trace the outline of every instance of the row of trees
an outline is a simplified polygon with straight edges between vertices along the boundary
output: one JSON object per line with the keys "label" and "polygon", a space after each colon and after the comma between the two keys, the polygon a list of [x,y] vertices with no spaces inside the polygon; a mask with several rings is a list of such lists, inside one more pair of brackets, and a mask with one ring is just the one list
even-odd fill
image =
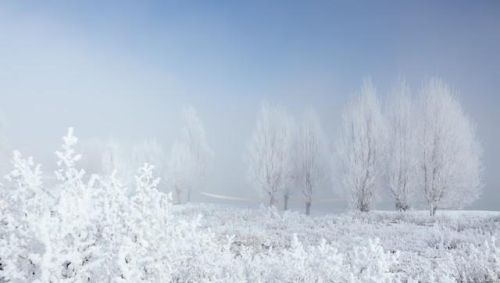
{"label": "row of trees", "polygon": [[172,191],[176,202],[179,203],[191,200],[192,191],[202,185],[202,181],[206,178],[208,169],[214,154],[207,140],[204,126],[196,111],[193,107],[188,107],[182,110],[182,119],[183,123],[181,136],[173,144],[169,153],[156,139],[146,140],[129,148],[115,141],[102,142],[98,141],[87,146],[88,152],[88,161],[95,164],[84,164],[88,167],[93,167],[96,173],[108,175],[117,170],[119,176],[127,185],[135,183],[134,176],[136,171],[142,164],[147,163],[155,166],[155,170],[161,178],[160,188],[167,191]]}
{"label": "row of trees", "polygon": [[269,205],[276,205],[279,194],[283,196],[284,209],[287,209],[290,196],[299,188],[303,196],[306,207],[306,213],[309,214],[314,191],[325,182],[328,175],[327,142],[319,118],[314,110],[307,110],[304,114],[301,122],[298,126],[288,112],[281,107],[264,104],[259,114],[257,125],[247,151],[246,160],[248,164],[248,177],[262,195],[267,197]]}
{"label": "row of trees", "polygon": [[[285,108],[265,103],[259,113],[255,130],[245,156],[248,167],[248,179],[272,207],[282,201],[285,210],[292,195],[300,195],[304,202],[306,214],[309,214],[314,195],[320,188],[338,184],[347,194],[352,208],[361,211],[369,211],[385,192],[389,192],[392,196],[397,210],[405,211],[418,201],[426,200],[431,216],[440,207],[463,207],[478,198],[481,188],[481,149],[477,139],[474,127],[451,89],[440,80],[434,79],[425,83],[417,95],[413,95],[405,82],[400,82],[381,104],[371,81],[366,81],[359,92],[345,108],[339,133],[332,146],[327,140],[318,115],[313,109],[306,110],[299,120],[294,119]],[[109,175],[115,170],[126,185],[134,183],[135,170],[145,162],[154,165],[162,180],[159,185],[163,190],[172,191],[177,202],[190,201],[193,189],[201,186],[214,153],[207,141],[205,129],[194,108],[188,107],[182,112],[184,124],[181,137],[172,146],[169,155],[156,140],[146,141],[127,150],[115,142],[108,142],[96,151],[99,169],[93,172]]]}
{"label": "row of trees", "polygon": [[313,193],[327,181],[333,180],[343,187],[350,199],[351,208],[361,211],[369,211],[387,188],[392,196],[397,210],[405,211],[409,209],[413,201],[422,199],[426,201],[431,215],[435,214],[437,208],[462,207],[478,199],[482,187],[481,178],[481,148],[477,139],[475,129],[450,87],[440,80],[432,79],[424,84],[417,96],[413,96],[406,82],[401,82],[387,98],[386,103],[382,106],[371,81],[365,81],[359,94],[354,97],[344,110],[341,130],[333,147],[328,147],[318,116],[311,110],[307,111],[298,126],[284,108],[267,104],[263,105],[258,117],[256,127],[246,155],[249,179],[268,200],[270,205],[275,205],[278,197],[282,195],[285,210],[291,193],[299,190],[303,195],[307,214],[309,214]]}

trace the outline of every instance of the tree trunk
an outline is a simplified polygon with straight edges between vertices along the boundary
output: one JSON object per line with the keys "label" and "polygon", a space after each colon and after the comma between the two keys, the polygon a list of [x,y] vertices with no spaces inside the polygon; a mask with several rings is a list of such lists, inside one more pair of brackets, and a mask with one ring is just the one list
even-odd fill
{"label": "tree trunk", "polygon": [[187,202],[190,202],[191,196],[191,190],[188,190],[187,195]]}
{"label": "tree trunk", "polygon": [[358,208],[361,212],[369,212],[370,208],[369,210],[369,206],[368,203],[367,203],[363,201],[361,201]]}
{"label": "tree trunk", "polygon": [[270,207],[274,206],[275,202],[274,196],[272,194],[269,199],[269,205]]}
{"label": "tree trunk", "polygon": [[310,216],[308,215],[310,215],[311,202],[306,202],[306,215]]}
{"label": "tree trunk", "polygon": [[176,194],[176,200],[175,200],[177,204],[180,204],[181,202],[181,190],[179,189],[177,189],[175,190]]}
{"label": "tree trunk", "polygon": [[436,205],[432,204],[430,206],[430,216],[434,217],[436,213],[437,207]]}
{"label": "tree trunk", "polygon": [[396,201],[396,210],[402,212],[404,212],[408,210],[409,209],[409,205],[405,204],[400,201]]}
{"label": "tree trunk", "polygon": [[288,195],[284,195],[284,211],[287,211],[288,209],[288,203],[289,197]]}

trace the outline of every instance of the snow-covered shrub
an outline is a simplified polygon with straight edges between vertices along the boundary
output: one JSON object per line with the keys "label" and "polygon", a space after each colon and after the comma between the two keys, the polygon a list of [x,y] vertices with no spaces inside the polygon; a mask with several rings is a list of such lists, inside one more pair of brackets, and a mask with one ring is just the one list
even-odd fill
{"label": "snow-covered shrub", "polygon": [[54,208],[52,222],[53,226],[48,237],[52,245],[53,258],[49,262],[51,266],[43,267],[49,270],[49,276],[52,280],[89,281],[98,273],[100,261],[97,243],[99,223],[96,222],[97,218],[95,198],[96,190],[95,185],[97,177],[91,177],[86,180],[85,171],[76,166],[81,157],[75,150],[78,140],[73,134],[73,130],[71,127],[63,138],[62,150],[56,152],[58,169],[54,172],[59,183],[55,189],[57,196],[56,204]]}
{"label": "snow-covered shrub", "polygon": [[395,263],[396,256],[387,252],[382,248],[377,240],[369,241],[365,244],[346,252],[336,243],[327,243],[324,239],[319,245],[305,246],[294,234],[287,249],[270,249],[266,252],[256,253],[244,248],[241,253],[242,263],[245,267],[245,277],[247,282],[388,282],[396,278],[396,274],[391,273],[390,267]]}
{"label": "snow-covered shrub", "polygon": [[456,249],[456,252],[448,254],[448,259],[452,264],[451,269],[459,282],[496,282],[500,281],[500,248],[497,247],[495,238],[494,237],[478,245],[470,244],[466,244]]}
{"label": "snow-covered shrub", "polygon": [[13,154],[12,163],[14,169],[4,177],[8,183],[2,192],[2,199],[0,206],[2,217],[2,228],[0,231],[0,259],[2,267],[0,277],[7,281],[20,282],[34,279],[40,273],[39,262],[43,252],[43,247],[41,241],[45,227],[41,226],[39,219],[47,216],[48,197],[42,189],[41,173],[40,165],[36,164],[32,158],[23,158],[19,152],[15,151]]}

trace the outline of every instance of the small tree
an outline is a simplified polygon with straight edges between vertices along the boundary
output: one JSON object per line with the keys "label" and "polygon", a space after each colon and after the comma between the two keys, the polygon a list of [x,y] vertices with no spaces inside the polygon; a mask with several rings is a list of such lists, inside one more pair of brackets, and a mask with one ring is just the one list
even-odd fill
{"label": "small tree", "polygon": [[301,190],[304,197],[306,213],[309,216],[313,194],[317,189],[325,180],[328,172],[327,147],[326,137],[324,133],[317,113],[313,110],[307,110],[304,114],[298,133],[295,151],[296,157],[295,163],[296,169],[296,179],[297,185],[301,187]]}
{"label": "small tree", "polygon": [[194,173],[196,164],[192,154],[187,145],[183,143],[179,142],[175,142],[171,150],[168,166],[168,183],[175,195],[175,200],[178,204],[182,202],[182,197],[183,193],[188,193],[193,185],[194,181]]}
{"label": "small tree", "polygon": [[187,188],[187,201],[191,201],[191,190],[199,186],[201,181],[206,176],[209,165],[214,156],[214,152],[208,143],[204,126],[197,113],[194,107],[188,107],[183,110],[184,129],[183,127],[183,142],[186,144],[194,162],[193,164],[191,177],[193,181],[193,184]]}
{"label": "small tree", "polygon": [[387,163],[387,170],[386,174],[389,187],[395,202],[395,206],[397,210],[402,211],[408,210],[410,206],[409,201],[415,190],[415,173],[416,169],[415,162],[415,138],[414,124],[412,120],[412,101],[409,88],[403,80],[398,87],[394,90],[387,103],[386,112],[388,134],[386,151]]}
{"label": "small tree", "polygon": [[340,164],[341,172],[341,180],[344,187],[349,193],[351,198],[351,206],[360,211],[365,212],[370,210],[378,192],[380,187],[380,180],[383,175],[383,168],[382,164],[385,124],[374,88],[370,80],[365,81],[361,90],[361,94],[355,97],[345,111],[343,115],[343,126],[340,138],[337,144],[338,160]]}
{"label": "small tree", "polygon": [[481,176],[481,148],[477,139],[475,129],[469,118],[465,115],[461,106],[449,87],[439,79],[432,79],[425,86],[421,92],[417,134],[418,140],[418,159],[419,179],[426,200],[429,206],[430,216],[435,215],[436,209],[440,207],[455,207],[459,208],[472,202],[478,198],[482,189]]}
{"label": "small tree", "polygon": [[290,182],[290,173],[292,169],[291,151],[293,140],[291,118],[285,110],[279,107],[264,104],[262,107],[257,119],[257,124],[255,129],[245,157],[248,165],[248,179],[261,194],[267,197],[269,205],[272,206],[276,204],[276,197]]}

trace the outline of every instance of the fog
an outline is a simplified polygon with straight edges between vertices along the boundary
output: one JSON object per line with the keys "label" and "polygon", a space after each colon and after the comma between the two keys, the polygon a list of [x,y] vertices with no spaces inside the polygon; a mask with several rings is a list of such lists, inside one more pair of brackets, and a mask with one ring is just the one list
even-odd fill
{"label": "fog", "polygon": [[[229,203],[246,206],[258,206],[258,195],[246,181],[246,170],[243,155],[253,130],[260,105],[265,100],[286,106],[297,118],[307,106],[318,110],[330,141],[336,137],[343,107],[360,86],[364,78],[371,77],[382,99],[400,78],[405,78],[416,91],[423,81],[434,76],[440,77],[456,90],[466,112],[475,121],[484,150],[484,188],[482,196],[470,209],[500,210],[500,177],[497,173],[500,166],[500,133],[498,129],[500,97],[500,56],[500,4],[492,1],[481,6],[465,1],[400,3],[386,2],[333,4],[329,1],[309,3],[255,1],[208,6],[204,2],[164,1],[102,3],[98,1],[67,2],[1,1],[0,6],[0,108],[2,127],[2,146],[8,150],[17,149],[41,162],[45,171],[53,170],[56,151],[67,128],[72,125],[83,143],[112,139],[129,146],[147,139],[157,139],[168,153],[173,143],[181,134],[181,109],[189,104],[195,107],[206,128],[208,139],[216,155],[203,191],[248,199]],[[333,211],[346,207],[344,202],[330,200],[339,197],[336,188],[329,186],[317,195],[316,201],[329,200],[318,205],[320,211]],[[195,201],[219,201],[199,194],[194,196]],[[382,202],[378,208],[392,208],[392,204]]]}

